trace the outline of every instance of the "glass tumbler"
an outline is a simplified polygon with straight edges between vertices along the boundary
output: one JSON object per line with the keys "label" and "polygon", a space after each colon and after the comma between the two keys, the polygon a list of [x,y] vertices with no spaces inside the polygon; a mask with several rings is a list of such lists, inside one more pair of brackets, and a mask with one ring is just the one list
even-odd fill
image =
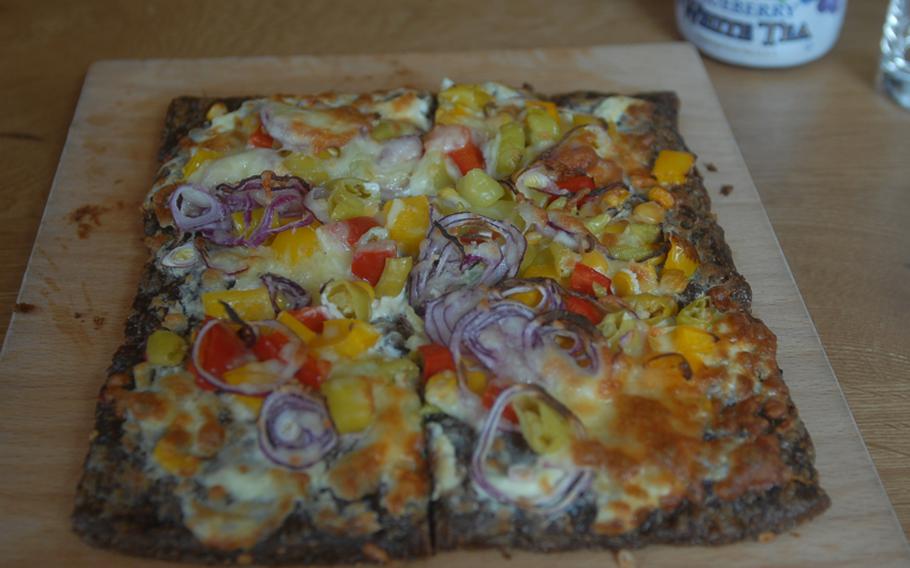
{"label": "glass tumbler", "polygon": [[891,0],[885,21],[881,43],[881,58],[877,82],[880,89],[904,108],[910,109],[910,0]]}

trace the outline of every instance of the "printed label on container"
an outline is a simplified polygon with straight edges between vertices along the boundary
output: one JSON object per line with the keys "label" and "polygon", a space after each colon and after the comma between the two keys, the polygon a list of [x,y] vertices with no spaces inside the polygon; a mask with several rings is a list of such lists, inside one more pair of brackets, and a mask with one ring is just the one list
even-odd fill
{"label": "printed label on container", "polygon": [[720,60],[742,65],[761,67],[781,67],[801,64],[820,57],[833,46],[839,34],[846,8],[846,0],[773,0],[759,1],[737,0],[676,0],[676,22],[683,36],[707,54]]}

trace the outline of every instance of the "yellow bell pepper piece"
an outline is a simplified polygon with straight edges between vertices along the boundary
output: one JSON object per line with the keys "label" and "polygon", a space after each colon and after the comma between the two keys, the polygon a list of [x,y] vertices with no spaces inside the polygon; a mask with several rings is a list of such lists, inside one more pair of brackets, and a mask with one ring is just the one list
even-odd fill
{"label": "yellow bell pepper piece", "polygon": [[[237,234],[248,237],[252,233],[253,229],[260,224],[265,210],[262,208],[256,208],[251,212],[250,223],[245,222],[244,213],[240,212],[231,213],[231,217],[234,230]],[[270,228],[274,228],[279,227],[282,223],[276,214],[271,218]]]}
{"label": "yellow bell pepper piece", "polygon": [[301,340],[307,344],[312,343],[318,336],[318,334],[312,330],[291,314],[286,311],[281,311],[277,317],[277,321],[282,324],[290,330]]}
{"label": "yellow bell pepper piece", "polygon": [[711,353],[715,348],[716,340],[714,336],[700,328],[688,325],[678,325],[673,332],[673,339],[676,350],[685,357],[693,371],[697,371],[704,367],[703,357]]}
{"label": "yellow bell pepper piece", "polygon": [[320,390],[325,398],[329,413],[337,431],[342,434],[359,432],[364,430],[370,426],[374,418],[374,403],[371,383],[368,378],[357,376],[343,376],[330,379],[323,383]]}
{"label": "yellow bell pepper piece", "polygon": [[257,361],[248,363],[237,368],[226,371],[222,376],[222,380],[226,383],[233,386],[252,385],[269,385],[275,382],[276,376],[274,368],[267,363]]}
{"label": "yellow bell pepper piece", "polygon": [[378,193],[370,191],[362,180],[351,178],[343,178],[331,182],[329,195],[327,200],[331,219],[335,221],[339,221],[362,216],[373,216],[378,213],[380,197]]}
{"label": "yellow bell pepper piece", "polygon": [[322,335],[313,344],[322,349],[328,348],[343,357],[354,358],[366,351],[379,340],[380,334],[372,325],[362,321],[349,319],[334,319],[325,321]]}
{"label": "yellow bell pepper piece", "polygon": [[582,254],[580,262],[592,268],[605,275],[608,274],[608,262],[605,256],[600,251],[594,250]]}
{"label": "yellow bell pepper piece", "polygon": [[233,290],[206,292],[202,294],[202,300],[205,315],[222,319],[230,319],[223,305],[222,302],[229,304],[240,317],[247,321],[258,321],[274,319],[275,313],[271,303],[268,290],[264,287],[247,290]]}
{"label": "yellow bell pepper piece", "polygon": [[688,174],[694,164],[695,158],[693,154],[686,152],[670,150],[661,150],[656,160],[652,169],[652,174],[661,184],[670,185],[677,185],[685,183]]}
{"label": "yellow bell pepper piece", "polygon": [[389,237],[399,243],[404,253],[410,255],[416,255],[419,251],[420,244],[427,235],[430,222],[430,206],[427,196],[415,196],[390,200],[384,207],[386,219],[386,227],[389,233]]}
{"label": "yellow bell pepper piece", "polygon": [[572,126],[575,127],[582,126],[590,124],[597,124],[599,121],[599,119],[593,115],[578,113],[572,116]]}
{"label": "yellow bell pepper piece", "polygon": [[306,226],[283,231],[276,236],[270,246],[280,261],[286,265],[293,266],[298,264],[311,256],[318,251],[320,246],[316,229],[312,226]]}
{"label": "yellow bell pepper piece", "polygon": [[371,305],[375,297],[375,290],[366,281],[345,281],[337,280],[327,283],[324,289],[325,297],[346,317],[351,317],[367,321],[371,318]]}
{"label": "yellow bell pepper piece", "polygon": [[392,297],[396,296],[401,292],[405,285],[413,264],[413,258],[409,257],[391,258],[386,260],[386,263],[380,278],[375,288],[375,293],[379,296],[388,296]]}
{"label": "yellow bell pepper piece", "polygon": [[566,419],[548,405],[533,397],[522,397],[515,401],[512,405],[518,417],[520,429],[526,441],[533,451],[539,454],[550,454],[555,453],[568,445],[571,436],[570,427]]}
{"label": "yellow bell pepper piece", "polygon": [[292,153],[283,159],[283,165],[291,174],[301,178],[312,184],[321,185],[329,181],[329,177],[325,170],[323,165],[319,159],[311,155],[304,153]]}
{"label": "yellow bell pepper piece", "polygon": [[688,279],[694,274],[699,264],[697,253],[691,245],[674,235],[670,237],[671,244],[663,270],[680,270]]}
{"label": "yellow bell pepper piece", "polygon": [[182,172],[183,178],[185,179],[189,177],[203,165],[204,163],[221,157],[222,153],[217,151],[199,147],[195,151],[190,159],[184,166]]}
{"label": "yellow bell pepper piece", "polygon": [[146,346],[146,356],[148,361],[153,364],[171,366],[178,365],[184,360],[187,350],[187,345],[183,338],[175,333],[162,329],[158,329],[149,336]]}

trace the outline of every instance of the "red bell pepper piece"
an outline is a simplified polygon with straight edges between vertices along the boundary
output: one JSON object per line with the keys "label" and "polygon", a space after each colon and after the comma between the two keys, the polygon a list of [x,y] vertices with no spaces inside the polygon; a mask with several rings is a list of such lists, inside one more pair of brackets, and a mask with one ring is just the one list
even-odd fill
{"label": "red bell pepper piece", "polygon": [[557,181],[557,186],[572,192],[578,192],[586,189],[590,190],[595,188],[595,184],[593,179],[586,175],[577,175],[561,179]]}
{"label": "red bell pepper piece", "polygon": [[592,324],[597,325],[603,318],[603,312],[593,302],[571,295],[565,295],[565,304],[568,311],[587,318]]}
{"label": "red bell pepper piece", "polygon": [[[496,385],[489,385],[482,395],[482,403],[485,408],[490,409],[492,407],[499,396],[507,387]],[[518,417],[514,409],[511,404],[508,404],[503,411],[502,416],[505,420],[514,423],[518,423]]]}
{"label": "red bell pepper piece", "polygon": [[362,216],[345,220],[343,223],[348,232],[345,237],[349,246],[353,247],[362,236],[369,230],[380,225],[377,221],[371,217]]}
{"label": "red bell pepper piece", "polygon": [[263,148],[272,148],[274,141],[273,137],[266,132],[261,123],[260,124],[254,133],[250,136],[249,141],[252,146]]}
{"label": "red bell pepper piece", "polygon": [[324,326],[324,322],[328,319],[325,308],[321,307],[306,307],[288,311],[292,316],[316,333],[322,333]]}
{"label": "red bell pepper piece", "polygon": [[219,324],[212,327],[204,336],[200,348],[200,363],[206,371],[218,376],[233,368],[236,364],[246,354],[246,347],[236,333],[225,324]]}
{"label": "red bell pepper piece", "polygon": [[476,168],[483,169],[485,164],[483,155],[479,148],[470,141],[464,146],[448,153],[448,155],[455,163],[463,175]]}
{"label": "red bell pepper piece", "polygon": [[582,263],[576,263],[570,279],[569,285],[571,289],[591,296],[596,296],[595,289],[595,284],[599,285],[608,293],[610,293],[612,283],[611,279],[592,268]]}
{"label": "red bell pepper piece", "polygon": [[455,372],[455,365],[453,357],[450,351],[446,346],[439,344],[429,344],[418,347],[418,349],[423,362],[423,379],[427,380],[434,375],[440,372],[449,370]]}
{"label": "red bell pepper piece", "polygon": [[327,378],[333,365],[328,361],[316,357],[312,355],[308,355],[304,363],[294,376],[302,384],[315,390],[319,390],[320,386]]}
{"label": "red bell pepper piece", "polygon": [[275,359],[281,359],[281,350],[289,341],[288,337],[277,331],[271,331],[265,332],[261,331],[253,348],[253,352],[260,362]]}
{"label": "red bell pepper piece", "polygon": [[353,274],[358,277],[369,282],[371,286],[375,286],[379,280],[385,267],[386,259],[397,257],[397,247],[392,241],[381,241],[367,244],[357,249],[354,254],[351,269]]}

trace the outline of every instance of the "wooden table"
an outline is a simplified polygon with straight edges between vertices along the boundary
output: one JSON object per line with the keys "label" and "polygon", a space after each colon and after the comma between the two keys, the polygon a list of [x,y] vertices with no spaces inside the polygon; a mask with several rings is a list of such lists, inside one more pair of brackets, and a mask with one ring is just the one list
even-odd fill
{"label": "wooden table", "polygon": [[[825,59],[801,68],[781,71],[746,70],[708,61],[707,66],[799,286],[903,526],[910,533],[910,424],[905,406],[910,398],[910,328],[901,317],[910,312],[910,229],[910,160],[903,140],[910,138],[910,114],[875,94],[872,85],[886,0],[853,0],[839,45]],[[0,330],[6,327],[87,66],[94,60],[114,58],[191,57],[417,51],[562,46],[678,40],[669,1],[594,1],[569,3],[515,1],[495,3],[487,1],[366,3],[340,0],[271,3],[199,1],[191,3],[148,0],[126,5],[114,1],[0,4],[0,99],[5,105],[0,117],[0,264],[8,268],[0,273]],[[709,186],[725,184],[724,171],[706,175]]]}

